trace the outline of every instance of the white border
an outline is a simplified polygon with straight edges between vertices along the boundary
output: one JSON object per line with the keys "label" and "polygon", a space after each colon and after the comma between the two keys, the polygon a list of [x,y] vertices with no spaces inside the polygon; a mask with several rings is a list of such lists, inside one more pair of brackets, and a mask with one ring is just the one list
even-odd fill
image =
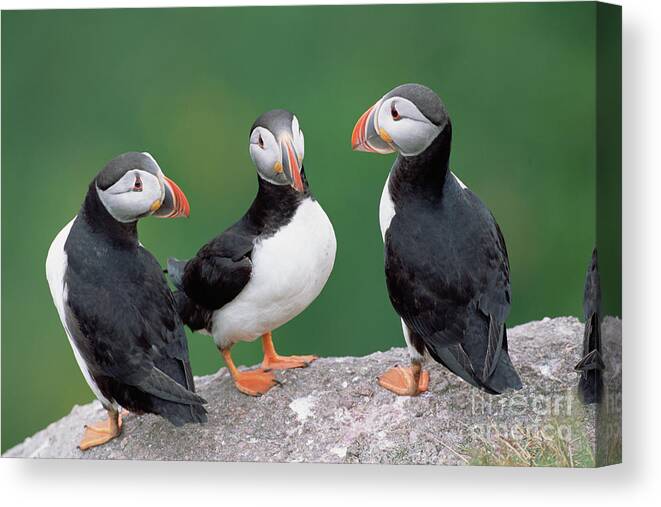
{"label": "white border", "polygon": [[[0,460],[0,494],[6,505],[23,504],[116,506],[123,504],[193,507],[200,505],[330,505],[397,504],[410,506],[445,505],[467,507],[479,504],[516,506],[631,505],[647,504],[661,496],[660,451],[661,359],[660,292],[661,243],[659,239],[661,151],[661,83],[659,65],[661,50],[660,5],[659,1],[624,0],[623,57],[624,102],[623,111],[624,164],[623,217],[625,379],[624,390],[624,465],[600,470],[583,470],[423,467],[309,465],[291,464],[278,465],[199,463],[84,462],[60,460]],[[238,5],[242,2],[202,1],[32,1],[24,2],[0,0],[1,9],[58,8]],[[282,0],[277,2],[251,1],[249,5],[299,5],[307,2]],[[319,3],[406,3],[410,2],[324,2]]]}

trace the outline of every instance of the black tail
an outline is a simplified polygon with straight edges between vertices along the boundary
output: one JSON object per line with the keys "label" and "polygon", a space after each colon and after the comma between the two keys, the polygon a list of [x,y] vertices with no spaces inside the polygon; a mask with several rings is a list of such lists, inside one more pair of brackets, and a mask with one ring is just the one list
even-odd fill
{"label": "black tail", "polygon": [[193,332],[202,329],[206,329],[210,331],[211,325],[212,311],[209,310],[198,305],[187,296],[186,293],[181,290],[173,291],[176,309],[183,323],[189,327]]}
{"label": "black tail", "polygon": [[[176,426],[180,426],[186,423],[203,423],[207,421],[206,410],[202,405],[207,402],[196,393],[194,380],[188,359],[180,359],[165,358],[155,362],[155,371],[161,371],[160,378],[151,379],[151,375],[143,383],[142,389],[151,395],[151,411],[167,419]],[[167,376],[168,381],[164,381]]]}
{"label": "black tail", "polygon": [[181,426],[187,423],[203,423],[207,422],[207,410],[201,405],[188,405],[171,402],[154,397],[153,406],[153,412],[165,418],[175,426]]}
{"label": "black tail", "polygon": [[[502,343],[500,352],[498,356],[498,360],[493,372],[484,382],[487,387],[496,393],[500,394],[510,389],[519,390],[523,387],[521,379],[512,362],[508,352],[507,333],[506,325],[502,324]],[[492,332],[490,324],[490,333]]]}
{"label": "black tail", "polygon": [[484,383],[497,394],[503,393],[509,389],[519,390],[523,387],[522,382],[517,372],[512,363],[507,351],[503,350],[500,355],[498,365],[492,376]]}
{"label": "black tail", "polygon": [[597,404],[601,401],[603,389],[603,371],[605,366],[599,350],[594,349],[578,362],[574,369],[582,374],[579,379],[578,391],[581,401],[586,404]]}
{"label": "black tail", "polygon": [[[485,329],[485,320],[475,319],[469,331],[469,335],[475,339],[466,339],[460,344],[443,347],[431,347],[427,343],[427,349],[432,357],[451,371],[472,385],[490,394],[501,394],[511,389],[518,390],[522,388],[522,382],[508,354],[507,333],[505,325],[499,326],[488,325],[488,329]],[[488,342],[498,341],[497,346],[485,347],[488,333],[494,333]]]}
{"label": "black tail", "polygon": [[193,331],[204,329],[210,330],[212,312],[209,310],[200,306],[187,296],[183,288],[183,279],[184,271],[188,261],[183,261],[173,258],[168,258],[166,273],[174,285],[176,289],[173,293],[177,312],[185,325],[186,325]]}
{"label": "black tail", "polygon": [[591,371],[582,373],[582,374],[579,380],[578,391],[581,401],[585,404],[596,404],[600,403],[602,396],[603,389],[602,370],[591,370]]}
{"label": "black tail", "polygon": [[202,405],[205,401],[201,398],[197,401],[191,401],[191,403],[171,401],[146,391],[137,386],[126,384],[112,377],[96,376],[95,379],[103,391],[111,394],[116,401],[124,408],[137,414],[148,413],[156,414],[165,418],[175,425],[179,426],[189,422],[202,423],[207,421],[206,411]]}
{"label": "black tail", "polygon": [[175,258],[169,258],[167,264],[167,271],[168,276],[176,288],[178,290],[182,290],[183,286],[182,281],[185,268],[188,261],[181,261]]}

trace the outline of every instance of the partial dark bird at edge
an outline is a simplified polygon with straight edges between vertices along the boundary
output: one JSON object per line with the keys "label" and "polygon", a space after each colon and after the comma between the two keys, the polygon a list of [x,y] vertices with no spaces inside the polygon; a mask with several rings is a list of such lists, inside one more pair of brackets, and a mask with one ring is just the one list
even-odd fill
{"label": "partial dark bird at edge", "polygon": [[578,389],[579,397],[584,404],[597,404],[601,401],[603,389],[603,372],[605,365],[602,357],[601,338],[601,313],[600,309],[601,297],[600,279],[598,269],[597,252],[596,247],[593,251],[591,262],[587,270],[584,293],[584,311],[585,325],[583,347],[583,358],[575,365],[575,370],[580,373]]}

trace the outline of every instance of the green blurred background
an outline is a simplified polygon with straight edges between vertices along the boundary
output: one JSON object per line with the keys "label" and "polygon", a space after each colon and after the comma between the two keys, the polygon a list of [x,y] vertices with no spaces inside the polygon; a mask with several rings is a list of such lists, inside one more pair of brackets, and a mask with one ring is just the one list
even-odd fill
{"label": "green blurred background", "polygon": [[[280,352],[328,355],[359,355],[403,344],[399,322],[388,301],[383,274],[383,249],[378,224],[378,201],[393,158],[351,152],[350,133],[359,114],[394,86],[406,82],[421,82],[435,89],[447,104],[453,123],[452,170],[491,207],[507,239],[512,269],[513,304],[509,325],[556,315],[580,315],[584,275],[595,238],[595,5],[583,4],[505,4],[59,11],[2,12],[2,447],[3,451],[93,396],[80,373],[50,297],[43,265],[52,238],[77,211],[91,179],[114,155],[131,150],[148,150],[183,188],[193,208],[190,220],[144,220],[140,227],[141,240],[163,263],[170,254],[184,259],[242,215],[256,192],[256,175],[248,154],[249,126],[262,111],[280,106],[296,112],[306,136],[306,170],[312,189],[333,221],[339,245],[335,269],[323,293],[303,314],[274,334]],[[189,334],[194,373],[207,374],[220,368],[221,360],[209,337]],[[233,354],[239,364],[254,364],[262,357],[259,343],[237,345]]]}

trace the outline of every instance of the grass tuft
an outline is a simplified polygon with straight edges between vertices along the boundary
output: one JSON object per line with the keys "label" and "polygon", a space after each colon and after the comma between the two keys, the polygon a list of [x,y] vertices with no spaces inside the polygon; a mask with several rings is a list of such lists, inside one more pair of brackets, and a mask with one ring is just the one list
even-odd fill
{"label": "grass tuft", "polygon": [[469,465],[496,466],[563,467],[584,468],[595,466],[594,452],[587,434],[578,420],[574,419],[555,419],[545,425],[543,431],[531,431],[516,439],[509,436],[497,435],[491,438],[477,436],[480,445],[465,450],[461,453],[469,457]]}

